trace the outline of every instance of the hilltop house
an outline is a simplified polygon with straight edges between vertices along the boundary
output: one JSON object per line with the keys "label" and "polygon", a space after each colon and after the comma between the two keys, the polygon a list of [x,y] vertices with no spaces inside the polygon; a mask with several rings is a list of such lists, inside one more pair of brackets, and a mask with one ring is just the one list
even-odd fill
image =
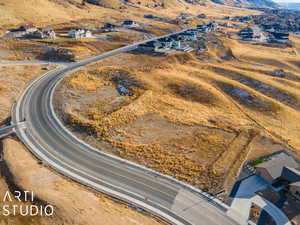
{"label": "hilltop house", "polygon": [[196,29],[200,32],[202,33],[209,32],[209,27],[208,29],[207,25],[198,25]]}
{"label": "hilltop house", "polygon": [[186,32],[183,32],[179,34],[183,39],[183,40],[188,41],[192,41],[197,40],[197,35],[188,31],[184,31]]}
{"label": "hilltop house", "polygon": [[291,156],[284,152],[282,152],[272,156],[267,160],[255,166],[255,173],[269,183],[273,185],[279,182],[279,183],[287,185],[290,192],[296,198],[300,199],[300,164]]}
{"label": "hilltop house", "polygon": [[248,40],[246,41],[252,40],[254,36],[254,32],[252,28],[248,27],[246,28],[245,28],[239,31],[239,33],[238,33],[240,37],[244,40]]}
{"label": "hilltop house", "polygon": [[23,37],[28,34],[32,33],[38,30],[36,27],[31,24],[25,24],[23,25],[22,25],[18,28],[17,29],[13,29],[7,32],[5,35],[6,38],[19,38]]}
{"label": "hilltop house", "polygon": [[198,17],[199,18],[203,19],[207,18],[207,15],[202,13],[203,14],[199,14]]}
{"label": "hilltop house", "polygon": [[16,31],[22,31],[26,33],[30,33],[34,32],[38,30],[33,24],[23,24],[25,25],[21,25]]}
{"label": "hilltop house", "polygon": [[190,29],[185,32],[195,35],[199,35],[201,32],[199,30],[195,29]]}
{"label": "hilltop house", "polygon": [[116,29],[116,25],[110,23],[106,23],[102,28],[102,31],[105,32],[110,32]]}
{"label": "hilltop house", "polygon": [[44,39],[54,39],[56,38],[56,34],[54,30],[50,29],[38,29],[38,30],[32,33],[26,35],[25,37],[29,38]]}
{"label": "hilltop house", "polygon": [[92,35],[91,31],[82,29],[71,29],[68,33],[68,37],[70,38],[74,38],[78,39],[79,38],[87,38],[92,37]]}
{"label": "hilltop house", "polygon": [[289,39],[289,33],[284,33],[274,32],[270,32],[268,35],[268,42],[281,43],[286,43]]}
{"label": "hilltop house", "polygon": [[[286,169],[291,168],[295,168],[299,167],[298,163],[290,156],[283,152],[281,153],[273,156],[268,160],[267,161],[260,164],[255,167],[256,173],[256,174],[260,176],[269,183],[272,184],[279,180],[282,176],[282,175],[286,175]],[[286,168],[285,170],[283,169]],[[284,173],[282,172],[285,171]]]}
{"label": "hilltop house", "polygon": [[158,50],[162,45],[161,46],[160,42],[156,41],[149,41],[151,42],[147,42],[139,45],[139,48],[144,51],[147,52],[154,52]]}
{"label": "hilltop house", "polygon": [[165,53],[171,50],[172,46],[176,44],[171,38],[162,38],[157,41],[152,41],[142,44],[139,45],[139,48],[144,51],[146,52],[150,52]]}
{"label": "hilltop house", "polygon": [[218,29],[219,24],[218,23],[214,21],[215,22],[212,22],[206,25],[206,32],[209,32],[216,31],[217,27]]}
{"label": "hilltop house", "polygon": [[168,37],[171,39],[172,39],[172,44],[171,48],[177,49],[181,47],[181,41],[183,40],[181,36],[177,34],[174,34]]}
{"label": "hilltop house", "polygon": [[156,17],[152,14],[146,14],[148,15],[144,15],[144,18],[150,19],[154,19]]}
{"label": "hilltop house", "polygon": [[128,28],[138,27],[138,24],[134,21],[130,20],[127,20],[123,21],[123,22],[122,26]]}
{"label": "hilltop house", "polygon": [[201,53],[201,51],[206,51],[207,49],[206,45],[204,43],[200,43],[198,47],[198,49]]}
{"label": "hilltop house", "polygon": [[180,20],[185,20],[194,18],[193,17],[193,15],[188,13],[181,13],[177,18]]}
{"label": "hilltop house", "polygon": [[173,44],[173,39],[172,39],[169,37],[164,37],[166,38],[161,38],[157,40],[163,45],[161,46],[164,46],[166,48],[171,48]]}

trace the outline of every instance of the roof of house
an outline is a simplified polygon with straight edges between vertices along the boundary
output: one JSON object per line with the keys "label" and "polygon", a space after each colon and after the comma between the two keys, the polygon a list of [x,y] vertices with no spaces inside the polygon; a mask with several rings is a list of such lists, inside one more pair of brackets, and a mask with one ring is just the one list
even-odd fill
{"label": "roof of house", "polygon": [[166,37],[158,39],[158,41],[163,42],[172,42],[172,38],[168,37]]}
{"label": "roof of house", "polygon": [[141,47],[153,47],[153,48],[157,46],[158,46],[162,45],[158,42],[156,41],[151,41],[138,45]]}
{"label": "roof of house", "polygon": [[283,33],[273,32],[271,33],[275,38],[282,39],[288,39],[289,35],[289,33]]}
{"label": "roof of house", "polygon": [[20,28],[27,29],[35,28],[34,27],[34,25],[32,24],[24,24],[20,26]]}
{"label": "roof of house", "polygon": [[127,20],[123,21],[123,24],[126,25],[130,25],[135,24],[135,22],[131,20]]}
{"label": "roof of house", "polygon": [[282,171],[284,167],[295,168],[299,167],[299,165],[292,157],[287,154],[283,152],[280,153],[271,157],[271,159],[267,161],[256,166],[256,168],[265,168],[273,179],[275,179],[281,176]]}
{"label": "roof of house", "polygon": [[295,186],[300,187],[300,181],[299,182],[295,182],[288,185],[292,186]]}
{"label": "roof of house", "polygon": [[299,182],[300,180],[300,168],[284,167],[282,171],[281,178],[289,182]]}

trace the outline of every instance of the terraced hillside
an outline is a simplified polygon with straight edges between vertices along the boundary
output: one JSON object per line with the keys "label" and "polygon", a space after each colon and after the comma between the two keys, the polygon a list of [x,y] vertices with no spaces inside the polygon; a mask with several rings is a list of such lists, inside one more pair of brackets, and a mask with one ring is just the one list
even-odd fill
{"label": "terraced hillside", "polygon": [[[217,37],[221,45],[215,45],[215,40],[208,44],[208,52],[174,53],[167,56],[153,56],[130,53],[112,57],[67,77],[60,86],[56,96],[56,108],[62,119],[81,138],[104,151],[111,153],[173,176],[214,193],[230,187],[238,173],[241,165],[244,160],[285,148],[298,152],[300,148],[300,129],[298,125],[300,120],[300,94],[299,83],[300,79],[299,56],[296,50],[298,45],[299,38],[294,37],[294,47],[278,48],[251,45]],[[120,85],[129,91],[129,95],[120,95]]]}

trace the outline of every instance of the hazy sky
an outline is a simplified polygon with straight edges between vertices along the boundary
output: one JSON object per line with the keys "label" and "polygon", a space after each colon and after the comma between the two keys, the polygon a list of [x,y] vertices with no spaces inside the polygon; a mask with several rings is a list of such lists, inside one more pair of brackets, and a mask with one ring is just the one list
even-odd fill
{"label": "hazy sky", "polygon": [[272,1],[279,2],[296,2],[300,3],[300,0],[274,0]]}

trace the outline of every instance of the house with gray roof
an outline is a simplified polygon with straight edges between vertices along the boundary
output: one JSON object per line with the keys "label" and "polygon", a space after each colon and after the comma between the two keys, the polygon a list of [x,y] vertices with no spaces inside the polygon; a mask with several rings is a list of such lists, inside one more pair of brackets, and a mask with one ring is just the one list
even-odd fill
{"label": "house with gray roof", "polygon": [[[268,183],[273,184],[277,181],[282,177],[282,173],[284,168],[298,168],[299,164],[295,161],[293,157],[289,156],[287,153],[283,152],[280,153],[275,155],[265,162],[261,163],[256,166],[255,165],[256,174],[265,179]],[[286,170],[284,175],[288,175],[287,174]]]}
{"label": "house with gray roof", "polygon": [[285,181],[290,183],[299,182],[300,182],[300,169],[299,167],[295,168],[289,167],[284,167],[282,171],[281,177],[280,178]]}
{"label": "house with gray roof", "polygon": [[75,39],[84,38],[88,38],[92,37],[92,35],[91,31],[83,29],[71,29],[68,33],[68,37],[71,38],[77,38]]}
{"label": "house with gray roof", "polygon": [[300,200],[300,165],[293,157],[289,155],[285,152],[281,152],[265,159],[266,161],[255,166],[256,175],[261,176],[264,180],[273,185],[278,182],[282,185],[286,185],[287,189],[291,195]]}

